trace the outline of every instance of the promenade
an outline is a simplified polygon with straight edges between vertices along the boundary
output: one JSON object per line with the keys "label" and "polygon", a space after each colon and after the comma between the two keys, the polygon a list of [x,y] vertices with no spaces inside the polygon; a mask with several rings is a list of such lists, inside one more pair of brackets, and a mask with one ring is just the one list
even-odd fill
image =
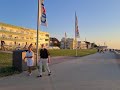
{"label": "promenade", "polygon": [[25,72],[11,76],[0,78],[0,90],[120,90],[120,60],[119,56],[112,52],[107,52],[103,53],[95,53],[97,54],[90,55],[83,57],[59,57],[53,58],[51,63],[50,65],[51,71],[52,69],[52,74],[51,76],[47,76],[47,72],[44,73],[42,78],[37,78],[38,72],[37,70],[33,71],[33,72],[32,76],[27,76]]}

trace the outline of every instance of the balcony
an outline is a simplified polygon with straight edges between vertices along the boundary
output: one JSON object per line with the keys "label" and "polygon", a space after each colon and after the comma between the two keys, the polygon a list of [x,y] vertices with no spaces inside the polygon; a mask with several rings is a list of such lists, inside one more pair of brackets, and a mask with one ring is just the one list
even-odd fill
{"label": "balcony", "polygon": [[[19,32],[14,32],[2,30],[0,30],[0,32],[8,34],[21,35],[27,35],[28,37],[28,34],[20,33],[21,32],[17,33]],[[30,34],[30,36],[31,36],[31,35]]]}
{"label": "balcony", "polygon": [[10,38],[4,37],[0,37],[1,40],[7,40],[12,41],[16,41],[20,42],[18,41],[29,42],[27,41],[31,42],[31,40],[26,40],[20,39]]}

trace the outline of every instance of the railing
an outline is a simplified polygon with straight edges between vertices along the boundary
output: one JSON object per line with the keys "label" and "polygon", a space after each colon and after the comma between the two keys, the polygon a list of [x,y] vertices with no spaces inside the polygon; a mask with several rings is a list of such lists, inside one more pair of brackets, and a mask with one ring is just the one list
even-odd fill
{"label": "railing", "polygon": [[[0,30],[0,32],[4,32],[5,33],[18,35],[23,35],[23,33],[14,32],[2,30]],[[27,35],[31,36],[33,34],[28,34],[24,33],[24,35],[29,36]]]}
{"label": "railing", "polygon": [[[32,39],[19,39],[11,38],[3,37],[5,38],[1,37],[0,38],[1,40],[5,40],[16,41],[22,41],[26,42],[31,41],[31,40]],[[32,41],[36,41],[34,40],[32,40]]]}

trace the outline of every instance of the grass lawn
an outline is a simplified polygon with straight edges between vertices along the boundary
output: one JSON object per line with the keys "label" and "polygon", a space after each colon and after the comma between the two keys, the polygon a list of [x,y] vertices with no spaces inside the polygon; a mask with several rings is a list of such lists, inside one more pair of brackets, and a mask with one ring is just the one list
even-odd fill
{"label": "grass lawn", "polygon": [[13,54],[0,52],[0,76],[4,76],[9,75],[14,73],[14,71],[12,67],[12,55]]}
{"label": "grass lawn", "polygon": [[[10,75],[16,73],[12,67],[12,54],[8,53],[4,53],[0,52],[0,76],[5,76]],[[52,57],[57,56],[75,56],[76,54],[76,50],[70,50],[68,49],[64,50],[66,49],[62,49],[58,50],[60,49],[56,50],[55,49],[53,50],[49,50],[50,54]],[[95,49],[88,49],[86,50],[77,50],[78,56],[83,56],[95,53],[98,51]]]}
{"label": "grass lawn", "polygon": [[3,67],[11,67],[12,65],[12,54],[8,53],[6,53],[0,52],[0,68]]}
{"label": "grass lawn", "polygon": [[[49,50],[51,56],[75,56],[76,54],[76,50],[72,50],[66,49],[67,50],[63,49],[59,49],[61,50]],[[77,55],[79,56],[83,56],[95,53],[98,51],[95,49],[85,49],[87,50],[83,49],[81,50],[77,50]]]}

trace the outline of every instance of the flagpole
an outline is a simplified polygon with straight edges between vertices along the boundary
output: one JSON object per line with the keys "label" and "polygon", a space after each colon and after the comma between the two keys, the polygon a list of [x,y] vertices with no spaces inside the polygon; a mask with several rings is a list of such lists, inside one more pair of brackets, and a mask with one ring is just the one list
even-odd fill
{"label": "flagpole", "polygon": [[41,15],[40,17],[41,13],[41,2],[42,1],[38,0],[38,10],[37,23],[37,37],[36,50],[37,48],[36,57],[36,64],[37,66],[38,58],[38,53],[39,49],[38,46],[39,40],[39,36],[40,24],[41,23],[40,19]]}
{"label": "flagpole", "polygon": [[77,27],[76,29],[76,11],[75,13],[75,37],[76,49],[76,57],[77,55],[77,42],[76,31]]}
{"label": "flagpole", "polygon": [[66,48],[66,31],[65,33],[65,50]]}
{"label": "flagpole", "polygon": [[65,40],[64,44],[65,42],[65,50],[66,48],[66,37]]}
{"label": "flagpole", "polygon": [[78,48],[77,41],[77,37],[76,40],[76,57],[77,55],[77,46]]}

